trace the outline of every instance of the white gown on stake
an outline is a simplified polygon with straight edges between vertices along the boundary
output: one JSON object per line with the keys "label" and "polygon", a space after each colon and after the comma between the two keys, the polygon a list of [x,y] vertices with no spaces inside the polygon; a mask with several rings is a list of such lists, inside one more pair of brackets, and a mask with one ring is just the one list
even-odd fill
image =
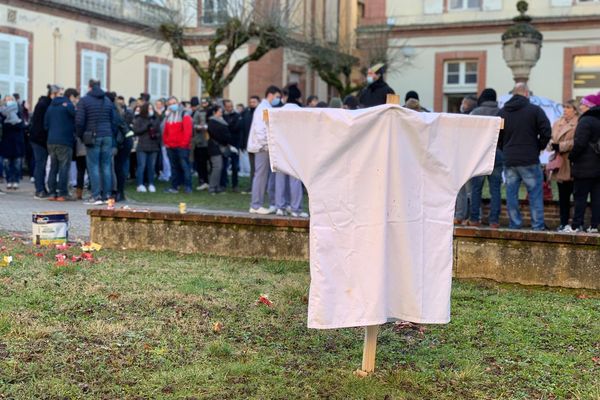
{"label": "white gown on stake", "polygon": [[399,319],[419,323],[448,323],[450,318],[450,296],[452,269],[453,216],[456,196],[461,186],[473,176],[490,174],[493,168],[501,118],[414,112],[398,106],[384,105],[356,111],[311,108],[297,109],[269,109],[268,140],[272,170],[300,178],[308,190],[310,206],[310,259],[311,281],[307,327],[323,329],[375,325]]}

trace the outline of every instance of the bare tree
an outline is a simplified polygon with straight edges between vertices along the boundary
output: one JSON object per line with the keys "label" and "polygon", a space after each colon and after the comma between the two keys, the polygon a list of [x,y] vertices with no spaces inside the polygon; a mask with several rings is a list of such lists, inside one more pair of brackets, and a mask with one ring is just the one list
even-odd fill
{"label": "bare tree", "polygon": [[[204,63],[190,53],[188,44],[192,37],[186,26],[194,25],[194,21],[190,24],[189,19],[198,18],[196,14],[189,15],[183,12],[169,14],[169,18],[164,18],[156,22],[155,28],[161,39],[167,42],[171,48],[174,57],[186,61],[199,76],[208,95],[214,98],[222,97],[224,89],[232,82],[238,72],[249,62],[258,60],[270,51],[284,46],[289,38],[294,36],[294,28],[289,21],[298,1],[290,0],[283,2],[272,0],[229,0],[216,3],[220,5],[214,12],[204,16],[205,19],[209,18],[214,27],[214,32],[201,38],[208,46],[208,60]],[[189,0],[163,0],[165,9],[189,10],[196,5],[188,4]],[[231,63],[235,53],[246,45],[249,53]]]}

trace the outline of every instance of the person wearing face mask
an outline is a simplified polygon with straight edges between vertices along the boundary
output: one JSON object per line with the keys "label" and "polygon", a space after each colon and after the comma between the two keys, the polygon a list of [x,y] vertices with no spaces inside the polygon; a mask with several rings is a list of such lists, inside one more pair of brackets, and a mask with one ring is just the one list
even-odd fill
{"label": "person wearing face mask", "polygon": [[600,227],[600,91],[599,93],[586,96],[581,100],[580,107],[581,114],[575,132],[572,150],[569,156],[571,163],[571,171],[573,178],[573,194],[575,206],[572,226],[575,231],[579,232],[584,230],[584,217],[588,196],[591,196],[591,224],[586,232],[598,234]]}
{"label": "person wearing face mask", "polygon": [[[133,131],[138,139],[138,143],[136,151],[137,163],[136,180],[137,188],[137,192],[148,192],[153,193],[157,190],[154,185],[155,171],[155,165],[160,149],[161,138],[160,125],[160,120],[151,103],[146,103],[136,109],[137,114],[134,118]],[[148,187],[144,186],[145,179],[148,183]]]}
{"label": "person wearing face mask", "polygon": [[18,105],[13,96],[6,96],[4,99],[4,104],[0,109],[0,114],[2,118],[2,138],[0,142],[0,156],[4,158],[8,163],[7,176],[7,189],[18,190],[21,174],[22,160],[25,155],[25,131],[23,121],[18,111]]}
{"label": "person wearing face mask", "polygon": [[240,149],[242,153],[242,157],[248,156],[247,157],[249,165],[250,185],[245,192],[251,193],[251,186],[254,175],[254,153],[249,153],[247,150],[247,145],[250,131],[253,119],[254,113],[260,102],[261,101],[259,96],[254,95],[249,98],[248,106],[242,114],[243,125],[243,129]]}
{"label": "person wearing face mask", "polygon": [[236,150],[230,151],[228,155],[224,155],[223,164],[223,168],[221,174],[220,185],[222,188],[226,188],[228,183],[228,176],[227,172],[230,164],[231,166],[232,175],[231,180],[231,187],[233,192],[239,192],[238,182],[239,164],[239,150],[241,146],[240,143],[242,136],[243,122],[239,113],[234,108],[232,100],[223,100],[223,118],[229,125],[229,129],[231,136],[230,144]]}
{"label": "person wearing face mask", "polygon": [[271,173],[267,137],[267,127],[263,117],[263,110],[279,106],[282,94],[281,90],[275,86],[269,86],[265,93],[265,97],[257,107],[254,114],[248,140],[247,149],[249,153],[254,153],[255,172],[253,176],[251,202],[249,212],[259,214],[272,214],[276,212],[276,207],[272,206],[268,208],[263,207],[269,177]]}
{"label": "person wearing face mask", "polygon": [[359,102],[362,108],[371,107],[386,104],[388,94],[395,94],[394,90],[384,81],[383,76],[385,74],[386,68],[383,63],[378,63],[368,69],[366,78],[367,86],[359,93]]}
{"label": "person wearing face mask", "polygon": [[170,164],[172,169],[171,174],[170,188],[166,189],[165,192],[174,194],[179,192],[179,186],[183,185],[185,193],[192,193],[192,188],[190,158],[191,145],[193,126],[193,121],[191,116],[187,115],[183,107],[179,105],[177,97],[170,97],[167,103],[168,105],[165,115],[163,134],[163,141],[166,148]]}

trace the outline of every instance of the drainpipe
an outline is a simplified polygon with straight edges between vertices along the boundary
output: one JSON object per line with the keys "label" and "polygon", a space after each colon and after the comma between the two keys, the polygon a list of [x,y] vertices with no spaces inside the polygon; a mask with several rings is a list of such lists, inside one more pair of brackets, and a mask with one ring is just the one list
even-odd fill
{"label": "drainpipe", "polygon": [[57,26],[53,32],[53,39],[54,37],[53,44],[53,82],[55,85],[58,81],[58,49],[59,41],[62,36],[60,30]]}

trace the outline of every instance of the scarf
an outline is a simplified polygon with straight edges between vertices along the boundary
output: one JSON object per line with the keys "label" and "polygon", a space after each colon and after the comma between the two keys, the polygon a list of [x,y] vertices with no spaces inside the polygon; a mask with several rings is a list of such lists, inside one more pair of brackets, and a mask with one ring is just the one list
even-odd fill
{"label": "scarf", "polygon": [[18,116],[18,106],[15,102],[15,104],[7,105],[3,107],[2,107],[1,111],[0,111],[5,118],[5,123],[11,124],[12,125],[16,125],[22,122],[22,121]]}

